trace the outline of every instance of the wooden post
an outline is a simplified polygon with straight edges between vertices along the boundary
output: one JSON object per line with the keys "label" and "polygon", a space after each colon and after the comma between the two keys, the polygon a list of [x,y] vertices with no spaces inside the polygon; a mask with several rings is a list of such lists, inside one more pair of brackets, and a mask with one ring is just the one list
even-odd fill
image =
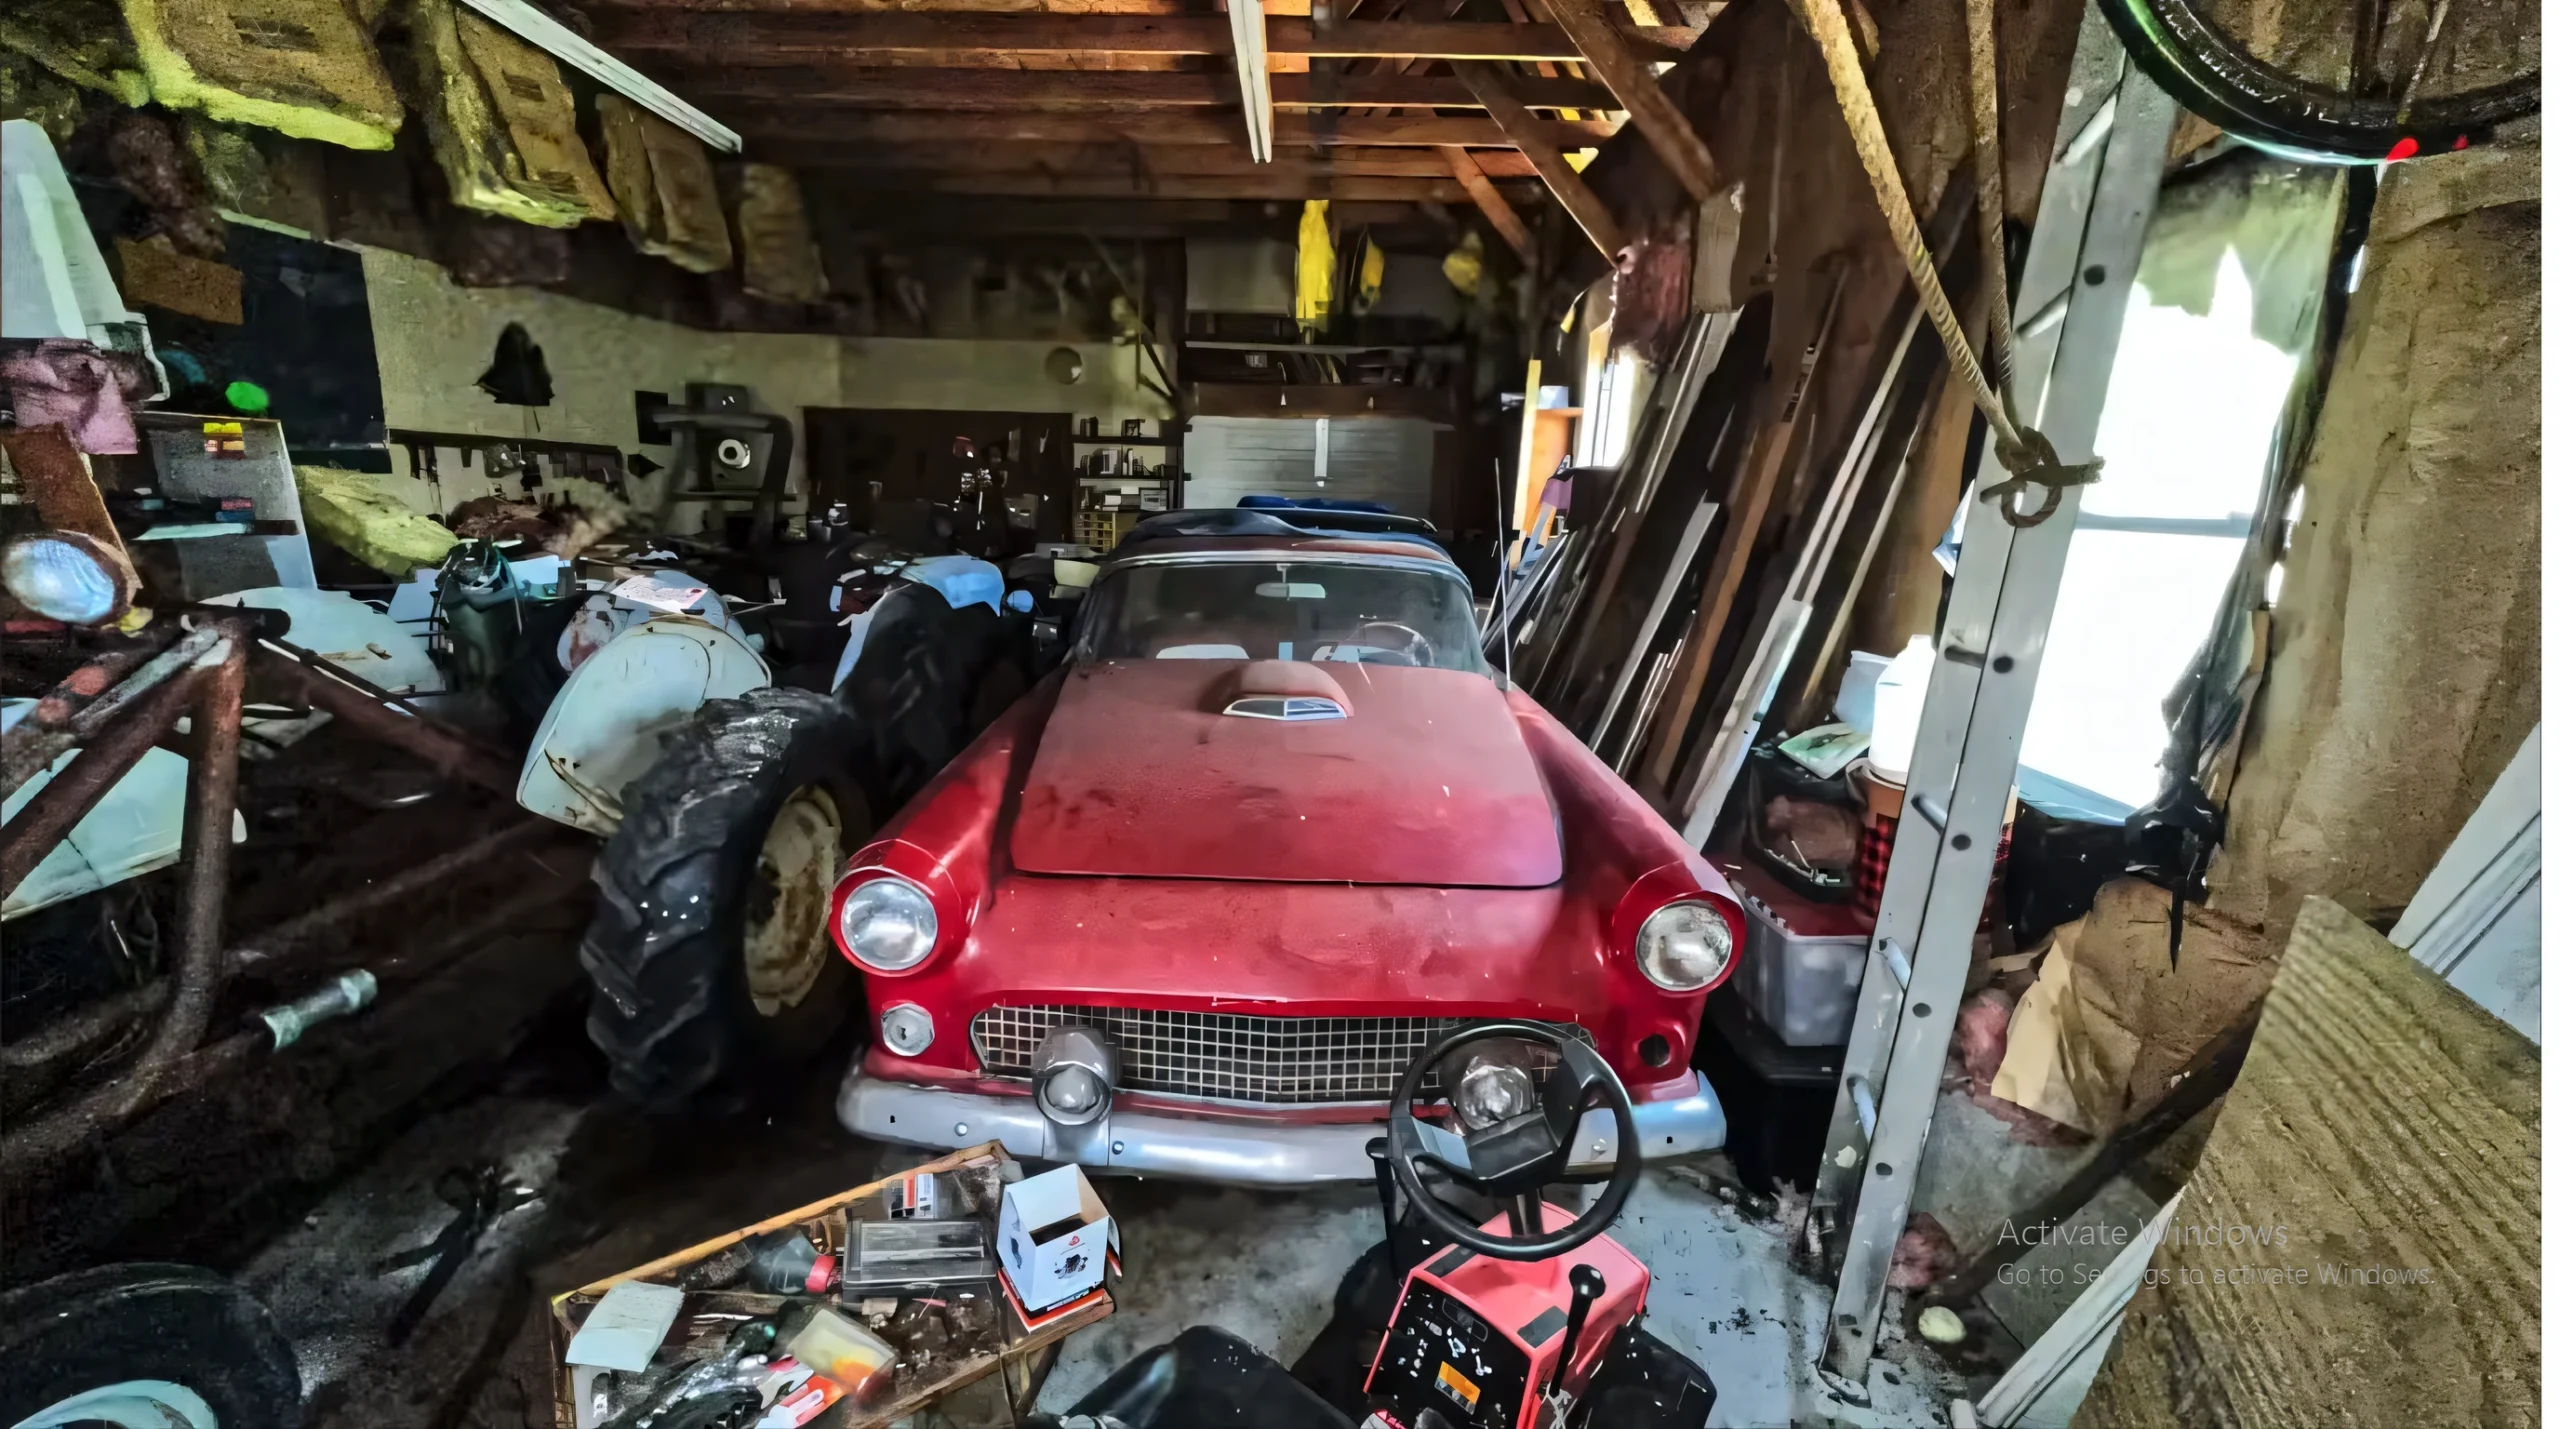
{"label": "wooden post", "polygon": [[1555,197],[1598,248],[1614,263],[1627,242],[1622,228],[1599,197],[1582,180],[1514,92],[1507,77],[1492,63],[1459,62],[1452,65],[1473,95],[1518,149],[1528,158]]}

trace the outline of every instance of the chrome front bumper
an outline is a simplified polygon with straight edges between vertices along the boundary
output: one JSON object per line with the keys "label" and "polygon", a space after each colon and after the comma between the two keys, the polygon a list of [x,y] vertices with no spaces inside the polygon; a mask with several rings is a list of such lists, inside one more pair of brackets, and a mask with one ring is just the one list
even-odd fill
{"label": "chrome front bumper", "polygon": [[[883,1142],[950,1150],[994,1140],[1017,1158],[1083,1165],[1094,1169],[1250,1186],[1297,1186],[1335,1181],[1368,1181],[1374,1174],[1365,1145],[1383,1132],[1383,1122],[1333,1123],[1250,1122],[1114,1107],[1095,1123],[1068,1128],[1047,1120],[1028,1095],[989,1095],[872,1077],[856,1062],[839,1093],[838,1120],[854,1134]],[[1654,1159],[1717,1149],[1726,1141],[1726,1118],[1712,1088],[1701,1077],[1696,1091],[1683,1099],[1635,1104],[1634,1116],[1643,1156]],[[1615,1117],[1602,1109],[1585,1114],[1575,1169],[1605,1169],[1616,1161]]]}

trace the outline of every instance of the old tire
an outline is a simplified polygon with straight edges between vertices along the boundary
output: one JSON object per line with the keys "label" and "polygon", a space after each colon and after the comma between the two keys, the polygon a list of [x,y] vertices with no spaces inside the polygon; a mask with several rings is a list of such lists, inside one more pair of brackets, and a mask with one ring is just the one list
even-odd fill
{"label": "old tire", "polygon": [[618,1091],[647,1106],[672,1109],[717,1086],[754,1097],[825,1046],[860,998],[856,970],[836,952],[825,928],[830,894],[844,858],[869,837],[873,815],[858,770],[860,740],[854,719],[824,694],[775,687],[708,703],[624,795],[625,817],[596,864],[599,906],[580,953],[595,988],[587,1024]]}
{"label": "old tire", "polygon": [[163,1421],[191,1429],[287,1429],[302,1422],[300,1382],[291,1347],[260,1302],[233,1283],[209,1271],[182,1265],[130,1264],[85,1271],[28,1286],[0,1297],[0,1425],[57,1425]]}

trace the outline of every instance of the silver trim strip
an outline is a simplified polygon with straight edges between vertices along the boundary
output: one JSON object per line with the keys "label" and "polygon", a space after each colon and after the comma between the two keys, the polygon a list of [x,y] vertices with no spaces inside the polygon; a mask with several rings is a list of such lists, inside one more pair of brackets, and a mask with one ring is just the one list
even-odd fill
{"label": "silver trim strip", "polygon": [[[855,1064],[841,1088],[837,1108],[839,1121],[857,1137],[933,1149],[954,1149],[995,1139],[1019,1159],[1079,1164],[1092,1169],[1238,1185],[1278,1187],[1373,1179],[1365,1144],[1383,1133],[1383,1122],[1290,1124],[1232,1121],[1128,1109],[1117,1104],[1101,1119],[1081,1127],[1058,1126],[1040,1115],[1029,1096],[980,1094],[870,1076]],[[1644,1157],[1655,1159],[1718,1149],[1726,1143],[1726,1119],[1717,1096],[1702,1078],[1695,1094],[1674,1101],[1638,1103],[1633,1110]],[[1585,1116],[1577,1143],[1588,1148],[1574,1169],[1605,1169],[1616,1157],[1614,1117],[1595,1110]]]}

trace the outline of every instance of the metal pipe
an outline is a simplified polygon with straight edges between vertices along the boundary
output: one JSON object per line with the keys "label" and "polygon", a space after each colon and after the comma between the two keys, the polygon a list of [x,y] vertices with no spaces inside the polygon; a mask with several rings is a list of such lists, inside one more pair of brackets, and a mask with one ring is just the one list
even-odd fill
{"label": "metal pipe", "polygon": [[316,670],[262,644],[257,653],[262,671],[274,673],[297,687],[308,704],[332,715],[360,735],[408,750],[444,774],[468,780],[512,798],[518,771],[452,727],[426,716],[400,713],[357,684],[357,678],[335,669]]}
{"label": "metal pipe", "polygon": [[95,738],[109,722],[167,680],[193,667],[221,637],[220,630],[206,629],[190,632],[168,647],[154,652],[147,646],[102,656],[58,684],[5,740],[0,740],[0,795],[13,792],[69,749]]}
{"label": "metal pipe", "polygon": [[[275,1035],[263,1024],[176,1056],[163,1072],[142,1083],[128,1074],[86,1096],[0,1138],[0,1181],[15,1180],[59,1157],[85,1138],[103,1137],[160,1102],[188,1088],[200,1086],[270,1050]],[[533,910],[573,894],[586,885],[579,859],[573,856],[556,878],[541,880],[488,910],[486,914],[431,946],[377,961],[369,971],[380,989],[391,991],[428,979],[483,945],[489,934]]]}
{"label": "metal pipe", "polygon": [[528,819],[361,890],[293,917],[243,941],[228,954],[231,966],[244,971],[284,960],[296,944],[384,908],[507,853],[522,848],[558,831],[560,827],[542,819]]}
{"label": "metal pipe", "polygon": [[[0,1173],[16,1174],[57,1157],[84,1138],[102,1134],[158,1100],[168,1072],[200,1044],[228,970],[221,938],[238,776],[242,692],[246,678],[246,632],[227,632],[221,662],[165,689],[196,694],[182,855],[188,871],[183,894],[179,959],[168,1010],[135,1065],[77,1101],[0,1138]],[[75,775],[99,746],[93,745],[62,777]],[[133,729],[137,720],[119,720],[108,738]]]}
{"label": "metal pipe", "polygon": [[[237,943],[224,956],[233,971],[262,970],[289,959],[295,945],[354,919],[390,906],[406,897],[555,831],[555,826],[540,820],[527,820],[360,892],[306,912]],[[163,979],[115,993],[50,1022],[32,1035],[0,1044],[0,1069],[27,1069],[43,1065],[99,1041],[138,1015],[156,1010],[169,996],[169,981]]]}
{"label": "metal pipe", "polygon": [[375,1001],[379,991],[379,980],[369,971],[358,969],[340,974],[316,990],[291,1001],[262,1010],[256,1015],[272,1034],[274,1049],[279,1051],[297,1041],[311,1026],[358,1012]]}
{"label": "metal pipe", "polygon": [[157,1009],[167,998],[171,987],[165,978],[107,995],[49,1023],[30,1036],[0,1043],[0,1069],[25,1070],[40,1067],[96,1043],[139,1016]]}
{"label": "metal pipe", "polygon": [[0,830],[0,899],[5,899],[180,717],[207,672],[195,670],[157,685],[82,746],[77,757],[41,789]]}

